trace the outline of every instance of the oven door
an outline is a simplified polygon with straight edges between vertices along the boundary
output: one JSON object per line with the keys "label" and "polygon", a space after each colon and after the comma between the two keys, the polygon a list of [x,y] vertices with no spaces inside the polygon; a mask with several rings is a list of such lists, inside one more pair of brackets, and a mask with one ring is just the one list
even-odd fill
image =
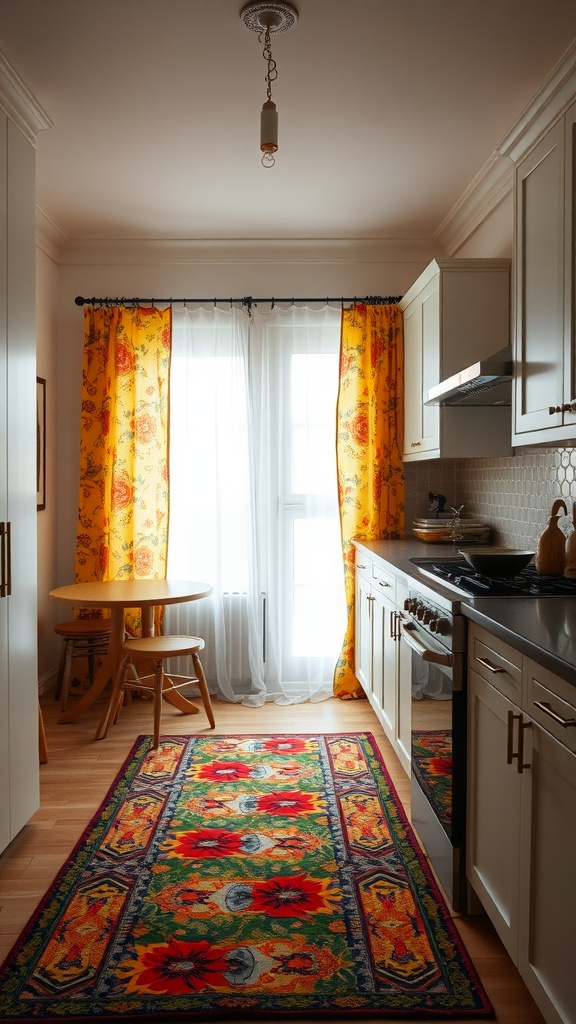
{"label": "oven door", "polygon": [[466,771],[466,712],[463,682],[464,654],[451,652],[417,623],[403,620],[401,631],[402,642],[409,647],[411,662],[411,819],[454,909],[461,909],[463,895]]}

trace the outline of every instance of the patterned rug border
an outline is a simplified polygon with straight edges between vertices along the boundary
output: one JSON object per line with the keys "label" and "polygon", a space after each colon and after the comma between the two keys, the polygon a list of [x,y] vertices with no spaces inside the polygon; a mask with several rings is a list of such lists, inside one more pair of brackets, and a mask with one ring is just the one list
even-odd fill
{"label": "patterned rug border", "polygon": [[[390,792],[397,818],[406,831],[409,844],[429,887],[431,895],[437,903],[438,916],[448,936],[458,949],[461,960],[484,1003],[482,1007],[444,1010],[440,1008],[412,1009],[353,1008],[349,1010],[334,1008],[266,1009],[260,1010],[252,1006],[248,1009],[230,1009],[201,1011],[189,1010],[155,1013],[94,1014],[0,1018],[0,1024],[8,1024],[11,1020],[19,1024],[52,1024],[60,1019],[65,1024],[100,1024],[119,1024],[124,1020],[143,1024],[147,1021],[163,1024],[180,1024],[184,1022],[235,1021],[239,1024],[255,1019],[311,1021],[318,1018],[344,1020],[354,1017],[369,1020],[445,1020],[494,1019],[495,1012],[451,914],[447,903],[432,872],[402,803],[373,733],[366,731],[347,730],[332,732],[294,732],[281,734],[284,739],[310,739],[366,738]],[[120,804],[119,793],[129,789],[138,770],[137,758],[144,742],[152,743],[152,735],[140,734],[136,738],[99,805],[34,911],[22,929],[18,938],[0,966],[0,983],[10,960],[14,960],[30,942],[31,935],[67,874],[115,795]],[[160,740],[188,743],[196,739],[223,740],[260,740],[274,735],[267,729],[263,732],[252,732],[191,735],[171,734],[161,735]]]}

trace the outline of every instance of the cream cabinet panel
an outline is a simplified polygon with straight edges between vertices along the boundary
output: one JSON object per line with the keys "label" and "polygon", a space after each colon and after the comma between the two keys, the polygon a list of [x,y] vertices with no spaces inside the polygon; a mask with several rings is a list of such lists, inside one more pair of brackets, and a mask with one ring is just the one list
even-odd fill
{"label": "cream cabinet panel", "polygon": [[439,380],[439,275],[435,275],[419,295],[404,311],[405,399],[404,457],[412,459],[428,457],[440,449],[440,427],[439,408],[425,405],[428,389]]}
{"label": "cream cabinet panel", "polygon": [[576,103],[559,122],[552,127],[521,162],[516,171],[515,344],[515,374],[513,411],[514,445],[567,443],[576,439],[576,404],[574,314],[575,275],[573,241],[573,196],[576,166],[573,136],[576,122]]}
{"label": "cream cabinet panel", "polygon": [[366,694],[370,691],[372,683],[372,644],[373,628],[371,576],[371,563],[356,551],[355,616],[355,674]]}
{"label": "cream cabinet panel", "polygon": [[[6,302],[6,245],[0,245],[0,326],[0,585],[0,770],[4,781],[7,777],[10,744],[9,725],[8,646],[8,602],[5,595],[6,585],[8,539],[6,535],[6,526],[8,519],[7,466],[7,379]],[[7,846],[11,839],[10,816],[10,787],[4,783],[0,787],[0,852]],[[0,113],[0,167],[6,167],[7,151],[7,118]],[[0,189],[0,238],[6,239],[7,196],[5,187]]]}
{"label": "cream cabinet panel", "polygon": [[405,596],[405,588],[380,560],[373,560],[357,548],[355,559],[356,578],[355,595],[355,674],[372,706],[405,771],[409,774],[410,766],[411,694],[410,668],[402,663],[400,637],[398,626],[399,614],[396,595],[397,590],[401,601]]}
{"label": "cream cabinet panel", "polygon": [[530,766],[525,773],[522,810],[523,825],[522,829],[521,868],[522,892],[520,902],[520,943],[518,964],[521,974],[547,1021],[556,1024],[574,1024],[576,1020],[576,987],[574,955],[576,944],[576,756],[532,721],[525,747],[525,760]]}
{"label": "cream cabinet panel", "polygon": [[467,877],[490,917],[506,949],[516,963],[518,956],[519,910],[518,870],[520,858],[520,795],[522,779],[513,765],[506,764],[509,730],[508,713],[515,711],[512,703],[476,672],[470,671],[468,681],[468,804]]}
{"label": "cream cabinet panel", "polygon": [[471,363],[491,356],[507,346],[510,340],[510,260],[443,259],[432,262],[400,302],[404,320],[404,415],[404,461],[417,461],[434,458],[503,456],[510,454],[510,408],[486,405],[481,397],[476,405],[426,405],[429,389],[444,379],[464,369]]}
{"label": "cream cabinet panel", "polygon": [[0,113],[2,164],[0,192],[0,231],[2,236],[0,274],[0,530],[3,534],[0,556],[3,566],[0,605],[0,774],[2,778],[0,801],[0,851],[11,841],[31,817],[39,804],[38,716],[36,563],[36,370],[35,323],[35,217],[34,148],[6,116]]}
{"label": "cream cabinet panel", "polygon": [[548,1024],[576,1024],[574,953],[576,946],[576,747],[576,692],[574,687],[526,657],[474,624],[469,632],[467,876]]}
{"label": "cream cabinet panel", "polygon": [[397,639],[398,652],[397,657],[397,695],[396,722],[394,742],[395,748],[400,761],[406,772],[410,774],[411,748],[412,711],[412,659],[411,652],[407,645],[400,640],[400,625],[404,603],[408,599],[409,589],[401,583],[397,581],[396,590],[396,616],[394,622],[394,633]]}

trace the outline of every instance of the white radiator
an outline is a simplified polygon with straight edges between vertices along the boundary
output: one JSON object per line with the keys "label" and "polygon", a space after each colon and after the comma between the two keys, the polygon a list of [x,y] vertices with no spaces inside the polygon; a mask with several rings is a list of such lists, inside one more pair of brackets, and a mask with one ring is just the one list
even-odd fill
{"label": "white radiator", "polygon": [[[217,679],[219,669],[225,671],[231,684],[250,681],[250,668],[248,650],[248,603],[246,593],[228,593],[223,595],[221,614],[214,598],[166,606],[163,629],[165,634],[181,634],[201,637],[205,642],[205,648],[200,657],[208,683]],[[171,659],[170,668],[174,673],[186,675],[190,667],[186,659]],[[265,598],[263,594],[260,604],[262,636],[264,635]]]}

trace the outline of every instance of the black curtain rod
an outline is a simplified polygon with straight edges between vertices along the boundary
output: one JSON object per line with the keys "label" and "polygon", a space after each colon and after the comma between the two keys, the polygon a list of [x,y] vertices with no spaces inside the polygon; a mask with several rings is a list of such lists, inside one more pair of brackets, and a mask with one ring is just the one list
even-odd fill
{"label": "black curtain rod", "polygon": [[345,303],[371,305],[388,305],[398,303],[403,296],[367,296],[363,298],[353,297],[327,297],[303,298],[299,297],[281,298],[254,298],[250,295],[239,298],[171,298],[163,299],[159,298],[121,297],[85,298],[77,295],[74,302],[79,306],[89,305],[110,306],[152,305],[191,304],[204,305],[211,304],[215,306],[220,304],[241,305],[251,309],[252,305],[269,304],[274,308],[275,303],[283,304],[308,303],[341,303],[343,308]]}

